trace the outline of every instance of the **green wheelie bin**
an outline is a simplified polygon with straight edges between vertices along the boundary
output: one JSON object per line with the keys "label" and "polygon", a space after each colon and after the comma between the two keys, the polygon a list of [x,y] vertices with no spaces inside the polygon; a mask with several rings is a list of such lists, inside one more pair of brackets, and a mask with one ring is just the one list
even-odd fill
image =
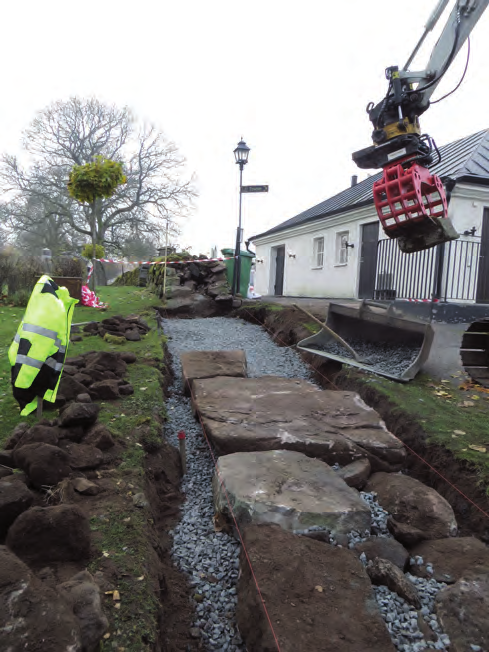
{"label": "green wheelie bin", "polygon": [[[252,262],[255,255],[247,251],[240,250],[241,262],[241,273],[239,293],[242,297],[246,298],[248,294],[248,290],[250,281]],[[235,259],[234,257],[235,251],[234,249],[222,249],[221,252],[223,256],[229,259],[224,262],[227,268],[227,279],[230,286],[232,287]]]}

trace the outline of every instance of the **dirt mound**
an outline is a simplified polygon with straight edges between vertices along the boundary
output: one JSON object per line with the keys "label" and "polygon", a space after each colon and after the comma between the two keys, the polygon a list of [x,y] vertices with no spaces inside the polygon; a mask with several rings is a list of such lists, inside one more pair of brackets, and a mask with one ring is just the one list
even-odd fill
{"label": "dirt mound", "polygon": [[241,575],[238,585],[238,625],[249,652],[276,651],[275,635],[282,652],[296,652],[300,650],[320,650],[324,652],[394,652],[394,647],[376,604],[369,578],[362,565],[352,552],[288,533],[274,525],[249,526],[244,533],[244,541],[274,632],[267,618],[245,552],[241,557]]}
{"label": "dirt mound", "polygon": [[28,490],[24,483],[13,474],[1,480],[0,481],[0,539],[4,538],[9,528],[18,516],[28,509],[34,501],[34,496],[32,492]]}
{"label": "dirt mound", "polygon": [[17,467],[25,471],[34,486],[40,489],[45,486],[55,486],[62,480],[70,475],[71,471],[67,454],[58,447],[43,443],[37,442],[20,447],[15,450],[14,459]]}
{"label": "dirt mound", "polygon": [[2,649],[17,652],[82,652],[80,627],[71,607],[56,591],[48,587],[38,580],[24,563],[4,546],[0,546],[0,627],[2,642]]}
{"label": "dirt mound", "polygon": [[7,540],[7,546],[23,560],[30,563],[43,564],[51,562],[78,561],[88,559],[90,551],[90,526],[87,518],[80,508],[74,505],[60,505],[55,507],[34,507],[20,515],[9,529]]}
{"label": "dirt mound", "polygon": [[120,316],[117,316],[102,320],[102,322],[91,322],[83,327],[84,332],[93,335],[98,335],[108,341],[115,337],[117,341],[111,340],[115,343],[118,343],[117,340],[138,341],[151,330],[148,324],[138,316],[131,316],[127,318]]}

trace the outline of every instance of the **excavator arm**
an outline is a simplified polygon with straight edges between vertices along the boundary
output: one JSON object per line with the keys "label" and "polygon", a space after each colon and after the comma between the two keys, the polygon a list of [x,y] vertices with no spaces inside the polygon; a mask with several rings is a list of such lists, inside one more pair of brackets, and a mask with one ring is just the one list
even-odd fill
{"label": "excavator arm", "polygon": [[459,237],[447,216],[447,203],[445,191],[441,180],[428,169],[440,155],[432,138],[421,132],[419,117],[430,107],[430,99],[478,21],[489,4],[489,0],[457,0],[442,33],[433,50],[426,68],[420,71],[410,71],[409,67],[428,34],[433,30],[451,0],[440,0],[425,26],[424,32],[403,69],[393,66],[386,69],[388,84],[387,94],[381,102],[368,104],[367,112],[374,129],[372,135],[373,145],[353,154],[353,161],[362,169],[383,168],[383,177],[374,183],[374,200],[378,215],[386,235],[397,240],[402,251],[410,253],[426,249]]}

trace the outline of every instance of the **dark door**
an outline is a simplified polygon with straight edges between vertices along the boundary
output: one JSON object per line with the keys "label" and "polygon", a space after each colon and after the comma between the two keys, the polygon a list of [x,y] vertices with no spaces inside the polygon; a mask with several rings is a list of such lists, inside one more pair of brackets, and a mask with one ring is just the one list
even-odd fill
{"label": "dark door", "polygon": [[478,273],[476,303],[489,303],[489,209],[484,209],[479,258]]}
{"label": "dark door", "polygon": [[361,238],[360,266],[359,275],[359,298],[364,299],[371,299],[374,297],[377,262],[377,251],[379,232],[379,222],[375,222],[362,225]]}
{"label": "dark door", "polygon": [[285,253],[285,246],[281,246],[276,248],[276,264],[275,279],[274,294],[277,296],[282,296],[283,294],[284,275]]}

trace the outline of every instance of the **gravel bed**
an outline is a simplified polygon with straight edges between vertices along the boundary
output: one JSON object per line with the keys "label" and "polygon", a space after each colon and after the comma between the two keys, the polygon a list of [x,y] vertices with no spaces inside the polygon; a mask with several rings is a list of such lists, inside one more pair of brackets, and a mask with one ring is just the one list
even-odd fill
{"label": "gravel bed", "polygon": [[236,585],[238,576],[240,546],[232,536],[214,531],[213,517],[214,513],[211,481],[214,471],[214,464],[199,423],[194,419],[189,399],[183,395],[181,368],[179,357],[182,352],[194,350],[229,350],[241,348],[246,351],[249,377],[273,375],[311,380],[311,374],[298,355],[289,349],[278,347],[261,328],[243,321],[222,318],[187,320],[164,320],[164,332],[169,337],[168,348],[172,355],[175,378],[170,397],[167,401],[168,421],[165,427],[165,435],[172,444],[178,446],[177,434],[179,430],[185,430],[187,451],[187,473],[181,487],[186,496],[180,521],[173,531],[173,557],[177,566],[189,576],[196,614],[194,623],[195,635],[201,635],[207,650],[241,651],[245,649],[236,626]]}
{"label": "gravel bed", "polygon": [[[380,610],[389,630],[393,642],[399,652],[418,652],[422,650],[448,650],[450,645],[450,638],[443,633],[434,610],[434,600],[438,592],[448,585],[437,582],[433,579],[428,580],[416,577],[408,573],[406,575],[416,586],[423,607],[418,611],[403,599],[384,586],[373,587]],[[434,640],[426,640],[419,626],[419,618],[423,619],[426,625],[433,633]]]}
{"label": "gravel bed", "polygon": [[[173,444],[178,447],[177,432],[183,429],[186,434],[187,456],[187,473],[181,486],[186,498],[182,508],[181,520],[174,529],[172,553],[176,566],[188,575],[191,586],[195,613],[192,634],[203,638],[205,649],[211,651],[244,652],[245,648],[236,626],[236,587],[239,569],[240,546],[233,537],[221,532],[215,532],[213,520],[214,513],[211,481],[214,473],[214,463],[200,426],[193,416],[189,399],[183,395],[181,367],[179,357],[182,352],[194,350],[217,350],[244,349],[247,356],[249,377],[269,375],[312,380],[312,373],[292,349],[278,347],[260,327],[243,321],[223,318],[187,320],[164,320],[164,330],[169,339],[168,348],[173,357],[174,383],[167,403],[168,421],[165,426],[165,436]],[[435,640],[427,642],[419,628],[417,612],[401,598],[384,587],[374,587],[376,598],[398,652],[415,652],[428,649],[447,650],[448,638],[442,633],[433,610],[434,598],[443,585],[432,580],[425,580],[407,575],[417,586],[423,606],[420,615],[433,632]],[[378,504],[376,494],[360,492],[372,513],[372,533],[378,536],[390,537],[386,522],[389,514]],[[367,539],[369,533],[353,532],[338,541],[331,537],[330,544],[353,548],[356,543]],[[314,527],[295,532],[302,535],[321,528]]]}
{"label": "gravel bed", "polygon": [[[370,366],[372,371],[389,374],[395,376],[399,376],[414,363],[419,353],[420,349],[398,344],[382,343],[371,344],[362,340],[349,339],[348,342],[358,355],[364,359],[363,363]],[[349,351],[340,344],[336,342],[332,342],[326,346],[312,345],[308,348],[314,348],[328,353],[346,358],[353,359],[353,357]]]}

